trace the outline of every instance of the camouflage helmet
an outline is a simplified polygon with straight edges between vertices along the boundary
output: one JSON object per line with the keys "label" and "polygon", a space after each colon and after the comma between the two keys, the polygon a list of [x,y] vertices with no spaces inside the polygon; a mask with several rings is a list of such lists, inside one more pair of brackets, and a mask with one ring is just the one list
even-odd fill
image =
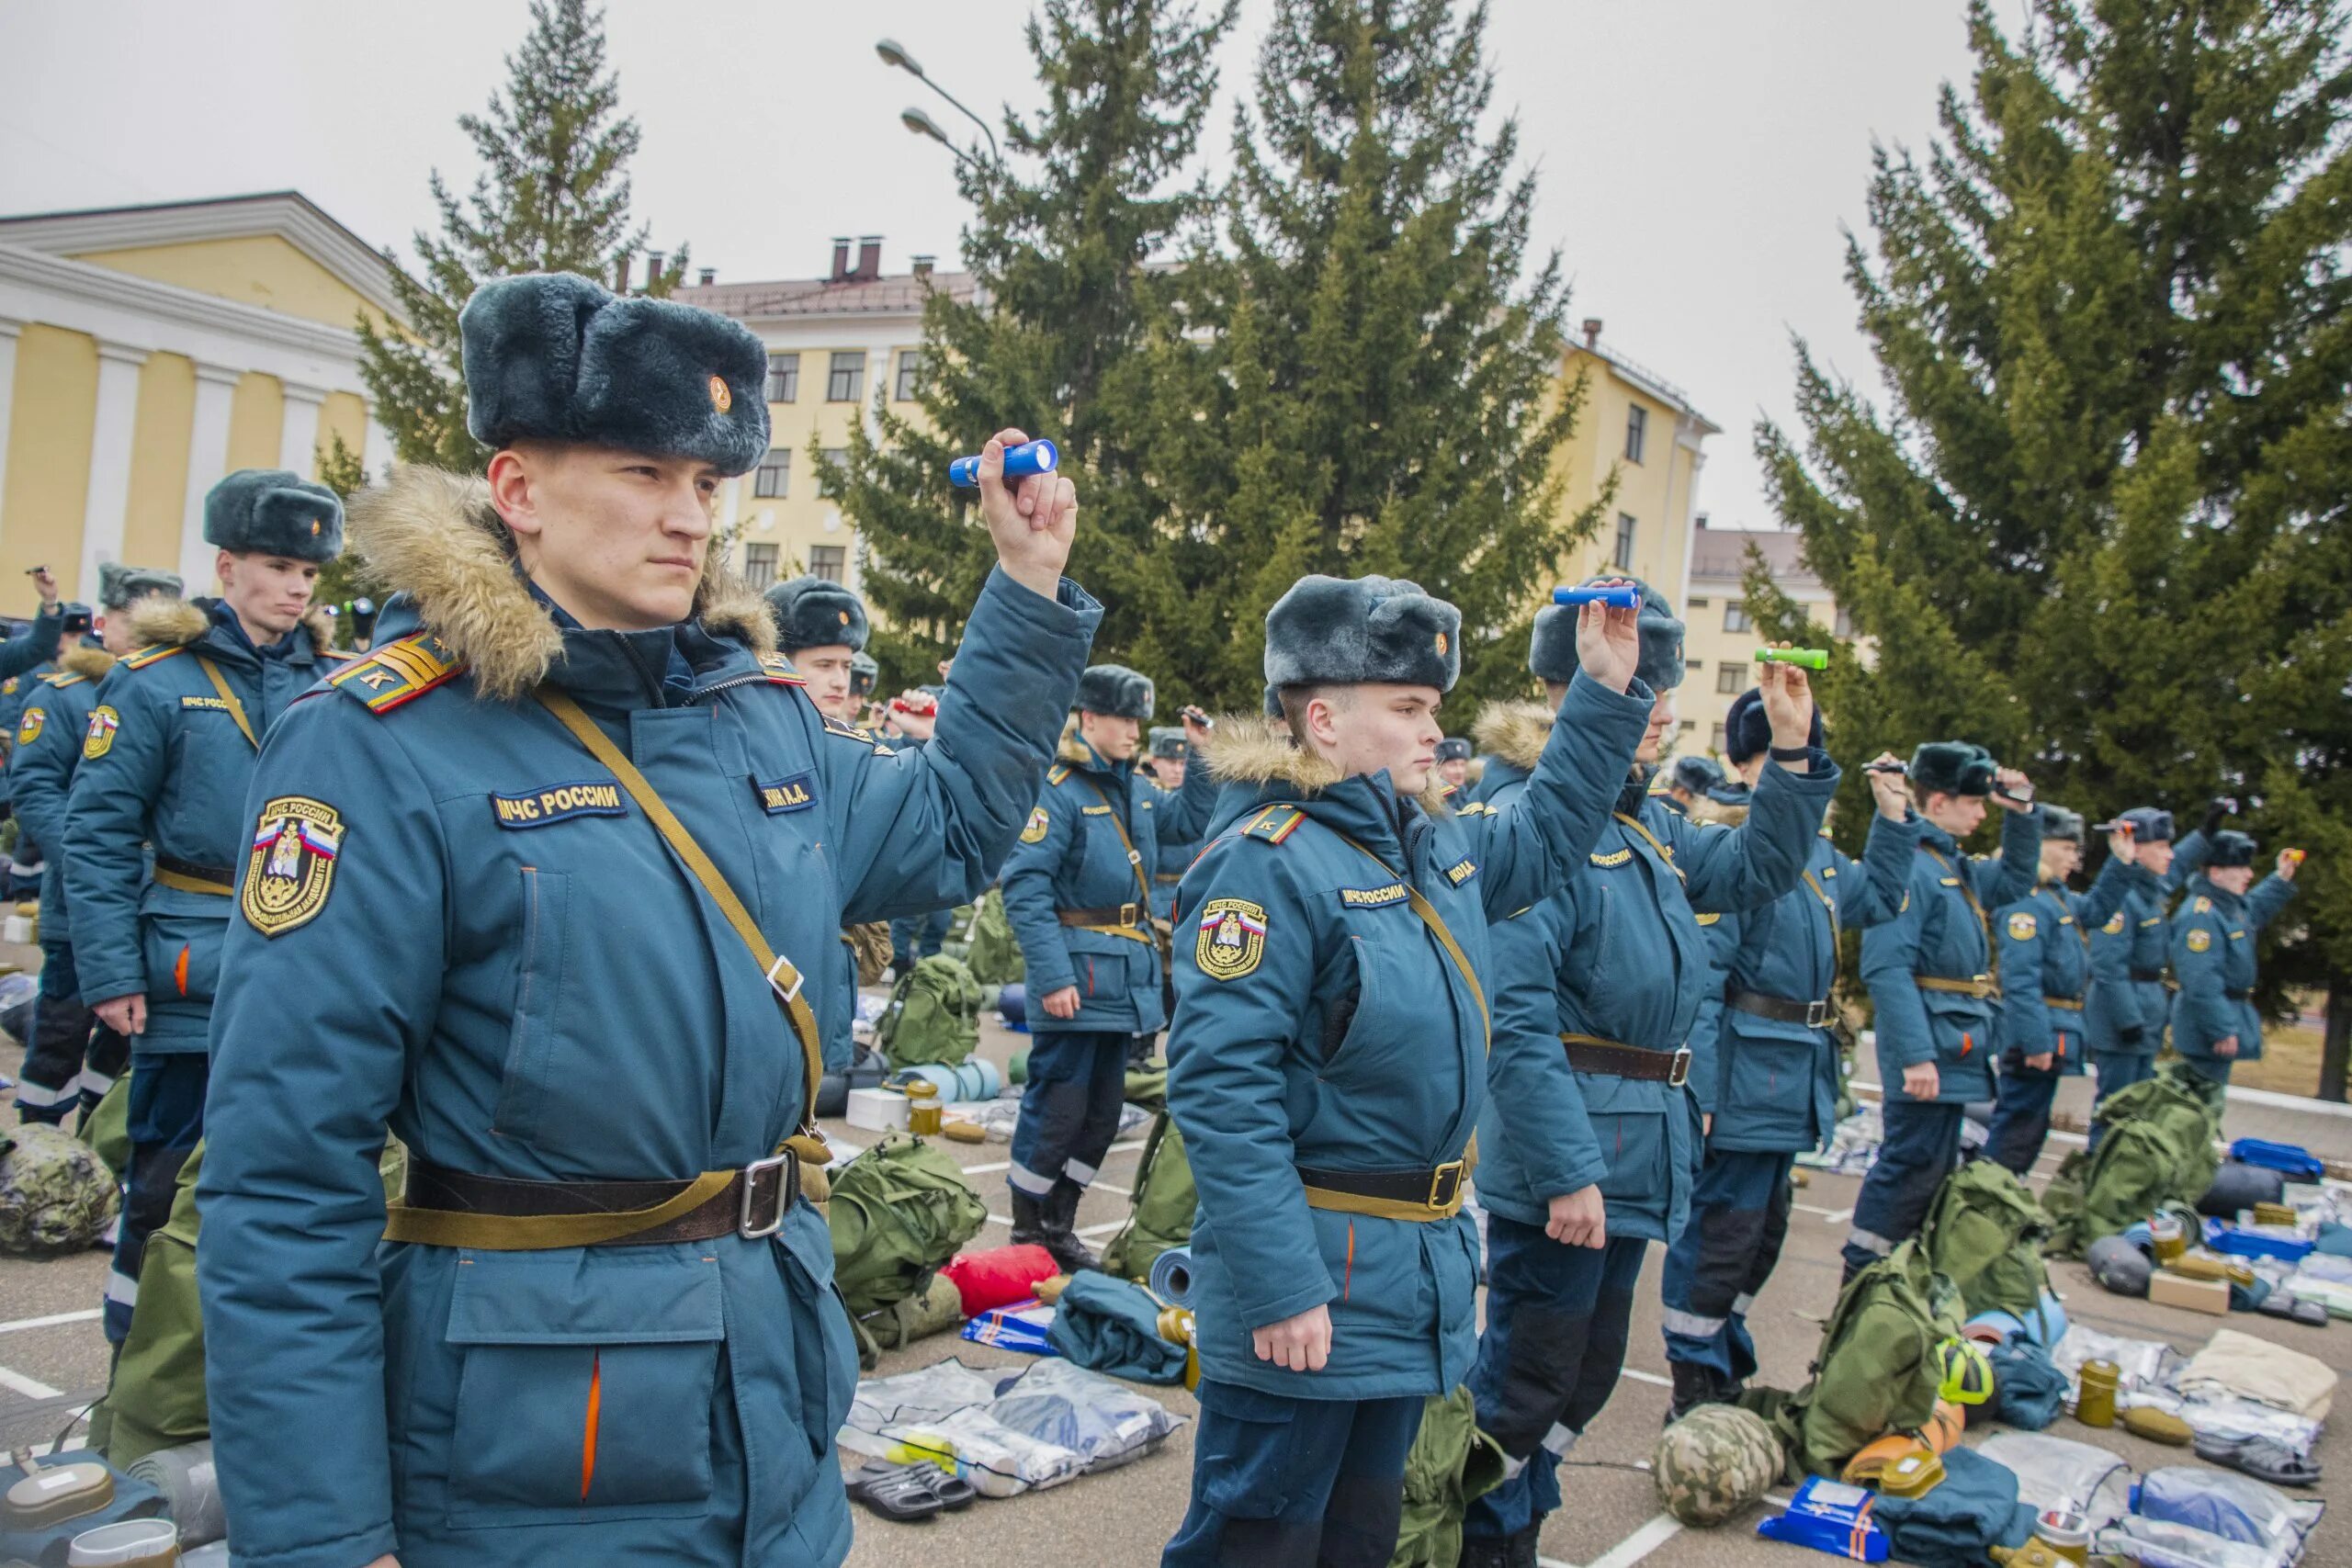
{"label": "camouflage helmet", "polygon": [[1782,1473],[1782,1450],[1770,1427],[1758,1415],[1735,1405],[1707,1404],[1666,1427],[1653,1454],[1654,1480],[1663,1508],[1682,1523],[1702,1527],[1717,1525],[1763,1496]]}
{"label": "camouflage helmet", "polygon": [[94,1151],[62,1130],[40,1124],[26,1124],[0,1139],[0,1252],[27,1257],[82,1251],[96,1244],[114,1220],[119,1204],[115,1179]]}

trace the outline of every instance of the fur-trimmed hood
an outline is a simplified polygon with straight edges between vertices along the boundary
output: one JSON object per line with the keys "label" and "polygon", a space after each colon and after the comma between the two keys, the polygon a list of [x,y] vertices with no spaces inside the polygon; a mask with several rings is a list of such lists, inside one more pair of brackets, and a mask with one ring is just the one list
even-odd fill
{"label": "fur-trimmed hood", "polygon": [[[1261,787],[1270,784],[1288,784],[1305,797],[1318,794],[1342,782],[1337,767],[1323,757],[1297,747],[1288,737],[1272,734],[1255,716],[1227,716],[1217,720],[1204,754],[1208,765],[1219,783]],[[1433,768],[1427,784],[1417,798],[1426,813],[1435,819],[1453,814]]]}
{"label": "fur-trimmed hood", "polygon": [[84,677],[94,682],[102,679],[117,663],[117,656],[99,647],[78,643],[62,650],[56,661],[62,671]]}
{"label": "fur-trimmed hood", "polygon": [[[422,623],[469,667],[476,688],[495,700],[513,700],[536,688],[563,650],[563,633],[515,570],[514,537],[491,505],[486,481],[421,466],[396,465],[388,481],[353,498],[349,513],[352,544],[378,575],[411,600]],[[693,613],[712,634],[740,641],[756,654],[775,651],[775,625],[763,601],[738,579],[717,548],[708,551]]]}
{"label": "fur-trimmed hood", "polygon": [[[138,602],[130,612],[133,647],[181,647],[192,645],[206,636],[213,625],[206,603],[154,593]],[[322,606],[313,605],[304,613],[300,625],[311,634],[314,651],[334,648],[333,622]]]}
{"label": "fur-trimmed hood", "polygon": [[1557,714],[1542,704],[1533,702],[1494,703],[1484,709],[1472,728],[1472,736],[1482,750],[1528,773],[1535,769],[1554,727]]}

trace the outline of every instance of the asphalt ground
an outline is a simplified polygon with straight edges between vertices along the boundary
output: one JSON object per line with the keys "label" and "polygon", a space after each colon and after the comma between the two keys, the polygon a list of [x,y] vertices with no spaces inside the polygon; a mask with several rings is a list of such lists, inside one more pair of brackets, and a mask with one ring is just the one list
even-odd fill
{"label": "asphalt ground", "polygon": [[[1653,1247],[1638,1295],[1624,1378],[1563,1472],[1566,1505],[1546,1523],[1540,1544],[1544,1562],[1598,1568],[1708,1568],[1784,1560],[1794,1568],[1817,1555],[1756,1537],[1755,1522],[1773,1511],[1764,1504],[1714,1529],[1681,1529],[1660,1511],[1645,1465],[1661,1428],[1668,1402],[1657,1283],[1663,1249]],[[1188,1420],[1156,1454],[1118,1471],[913,1526],[890,1524],[860,1508],[850,1562],[860,1568],[991,1568],[1151,1564],[1182,1517],[1189,1496],[1193,1427]],[[45,1439],[69,1426],[72,1395],[95,1394],[107,1377],[107,1355],[97,1320],[107,1256],[96,1253],[52,1260],[0,1259],[0,1442]],[[1836,1294],[1841,1243],[1860,1179],[1815,1173],[1801,1192],[1782,1260],[1750,1316],[1766,1382],[1791,1389],[1802,1384]],[[2104,1293],[2077,1264],[2057,1263],[2052,1276],[2073,1318],[2117,1334],[2165,1340],[2188,1354],[2222,1321]],[[2299,1142],[2331,1159],[2352,1158],[2352,1121],[2277,1096],[2231,1104],[2228,1133]],[[1080,1229],[1098,1247],[1124,1219],[1142,1139],[1138,1133],[1115,1147],[1079,1213]],[[2227,1325],[2303,1351],[2352,1374],[2352,1324],[2306,1329],[2256,1314],[2233,1314]],[[954,1355],[974,1369],[1018,1372],[1031,1359],[943,1335],[884,1356],[876,1375],[914,1370]],[[974,1247],[1005,1243],[1004,1145],[944,1142],[996,1216]],[[2102,1444],[2140,1472],[2195,1458],[2116,1431],[2093,1431],[2062,1416],[2051,1434]],[[2313,1533],[2308,1562],[2319,1568],[2352,1568],[2352,1522],[2331,1517]],[[2324,1436],[2317,1456],[2332,1477],[2352,1479],[2352,1442],[2337,1427]],[[980,1053],[1001,1066],[1027,1039],[986,1023]],[[1146,1390],[1174,1414],[1192,1418],[1197,1407],[1182,1387]],[[864,1147],[878,1134],[833,1122],[825,1127],[834,1143]],[[2088,1086],[2075,1079],[2062,1090],[2061,1115],[2087,1111]],[[2044,1177],[2076,1143],[2055,1134],[2041,1170]],[[34,951],[0,948],[0,961],[37,965]],[[2322,1498],[2352,1497],[2344,1479],[2319,1488]],[[17,1050],[0,1051],[0,1070],[15,1077]],[[2000,1427],[1971,1430],[1973,1444]]]}

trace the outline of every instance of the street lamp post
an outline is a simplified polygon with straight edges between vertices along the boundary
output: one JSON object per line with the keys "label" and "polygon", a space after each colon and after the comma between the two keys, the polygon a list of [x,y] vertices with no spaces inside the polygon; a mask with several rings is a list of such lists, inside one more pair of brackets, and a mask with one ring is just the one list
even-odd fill
{"label": "street lamp post", "polygon": [[[991,130],[983,119],[930,78],[911,54],[894,39],[883,39],[876,43],[876,53],[887,65],[905,70],[917,78],[980,129],[990,148],[992,163],[1001,164],[1001,154]],[[901,115],[902,122],[914,133],[932,136],[953,148],[953,144],[922,111],[910,108]]]}
{"label": "street lamp post", "polygon": [[977,173],[985,174],[985,169],[962,149],[955,144],[931,117],[920,107],[909,107],[900,113],[901,123],[910,132],[933,139],[946,146],[958,162],[970,166]]}

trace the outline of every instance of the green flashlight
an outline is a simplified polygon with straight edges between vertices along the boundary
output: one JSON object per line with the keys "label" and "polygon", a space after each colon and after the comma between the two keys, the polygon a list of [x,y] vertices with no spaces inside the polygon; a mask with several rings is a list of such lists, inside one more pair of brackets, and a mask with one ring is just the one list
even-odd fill
{"label": "green flashlight", "polygon": [[1828,650],[1816,649],[1759,649],[1755,655],[1755,660],[1762,662],[1777,662],[1792,664],[1815,671],[1826,670],[1829,657]]}

